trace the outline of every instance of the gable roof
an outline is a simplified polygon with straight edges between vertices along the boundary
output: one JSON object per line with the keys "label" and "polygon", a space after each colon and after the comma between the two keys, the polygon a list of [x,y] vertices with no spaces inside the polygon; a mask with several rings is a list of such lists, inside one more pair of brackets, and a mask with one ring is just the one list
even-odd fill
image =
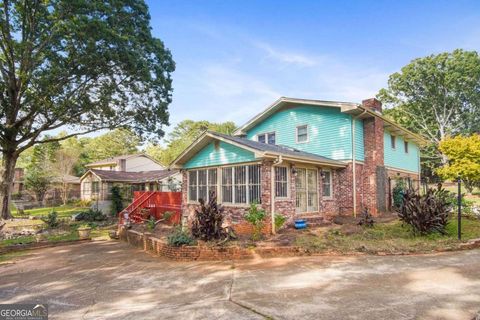
{"label": "gable roof", "polygon": [[79,179],[82,180],[90,173],[94,174],[96,176],[103,181],[112,182],[126,182],[137,183],[152,182],[162,180],[171,176],[179,172],[175,170],[159,170],[136,172],[114,171],[104,170],[90,169]]}
{"label": "gable roof", "polygon": [[271,145],[238,137],[228,135],[210,131],[207,131],[194,142],[172,162],[170,166],[179,168],[184,164],[202,149],[210,143],[216,140],[225,142],[254,153],[256,158],[276,158],[281,157],[286,160],[324,165],[335,167],[346,167],[346,163],[325,157],[284,146],[278,145]]}
{"label": "gable roof", "polygon": [[117,165],[118,161],[122,160],[126,160],[131,158],[140,157],[144,157],[149,159],[157,164],[162,165],[149,156],[145,154],[141,153],[138,154],[124,155],[122,155],[108,158],[87,164],[84,166],[89,167],[103,166],[112,165]]}
{"label": "gable roof", "polygon": [[308,99],[291,98],[287,97],[281,97],[263,111],[252,118],[236,130],[233,134],[236,136],[241,136],[246,134],[246,132],[282,108],[299,105],[303,105],[329,107],[340,108],[341,112],[350,114],[354,116],[359,116],[360,119],[370,117],[377,117],[383,120],[385,128],[398,135],[401,135],[420,144],[425,144],[426,140],[420,136],[402,127],[391,120],[385,117],[381,114],[373,110],[358,103],[332,101]]}

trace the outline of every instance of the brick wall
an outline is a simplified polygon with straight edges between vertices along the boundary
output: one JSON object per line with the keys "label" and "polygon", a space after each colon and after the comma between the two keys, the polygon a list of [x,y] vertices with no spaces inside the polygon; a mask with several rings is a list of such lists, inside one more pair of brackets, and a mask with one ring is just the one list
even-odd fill
{"label": "brick wall", "polygon": [[297,247],[262,247],[251,249],[234,246],[229,247],[219,246],[209,246],[200,244],[195,246],[188,246],[174,247],[155,237],[150,233],[142,233],[132,230],[123,230],[120,234],[120,239],[134,246],[163,257],[178,261],[209,260],[234,260],[251,259],[259,256],[264,258],[268,257],[289,256],[296,256],[308,254],[304,249]]}

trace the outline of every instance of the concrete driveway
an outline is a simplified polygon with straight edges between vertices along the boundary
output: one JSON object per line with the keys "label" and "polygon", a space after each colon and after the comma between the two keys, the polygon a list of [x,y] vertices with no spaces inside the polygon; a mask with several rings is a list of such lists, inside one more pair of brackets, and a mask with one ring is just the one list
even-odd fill
{"label": "concrete driveway", "polygon": [[93,242],[77,245],[44,249],[29,252],[12,263],[0,265],[0,303],[49,303],[50,319],[390,319],[472,319],[480,309],[480,250],[421,256],[399,256],[317,257],[287,258],[238,262],[202,262],[182,263],[169,261],[152,256],[119,242]]}

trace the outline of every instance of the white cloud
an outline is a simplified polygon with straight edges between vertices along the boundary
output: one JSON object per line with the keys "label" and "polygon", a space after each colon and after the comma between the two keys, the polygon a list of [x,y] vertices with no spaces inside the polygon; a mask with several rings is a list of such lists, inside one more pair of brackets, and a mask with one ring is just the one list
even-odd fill
{"label": "white cloud", "polygon": [[282,50],[274,47],[266,42],[254,41],[254,45],[266,53],[268,58],[271,58],[272,60],[276,60],[283,63],[296,65],[298,66],[309,67],[317,65],[318,63],[317,59],[301,53],[295,52],[288,50]]}

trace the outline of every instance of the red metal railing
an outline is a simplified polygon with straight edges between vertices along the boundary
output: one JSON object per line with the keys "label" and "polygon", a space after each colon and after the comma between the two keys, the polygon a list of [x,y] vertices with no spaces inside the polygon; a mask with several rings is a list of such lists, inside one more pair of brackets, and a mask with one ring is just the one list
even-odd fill
{"label": "red metal railing", "polygon": [[139,223],[153,216],[157,220],[162,218],[166,212],[170,212],[171,214],[167,221],[168,223],[175,224],[179,224],[181,221],[181,203],[182,201],[181,192],[162,192],[154,191],[150,192],[146,191],[136,191],[134,194],[134,199],[132,203],[120,213],[120,218],[119,216],[120,223],[123,223],[123,217],[126,212],[128,212],[130,220],[134,223]]}

